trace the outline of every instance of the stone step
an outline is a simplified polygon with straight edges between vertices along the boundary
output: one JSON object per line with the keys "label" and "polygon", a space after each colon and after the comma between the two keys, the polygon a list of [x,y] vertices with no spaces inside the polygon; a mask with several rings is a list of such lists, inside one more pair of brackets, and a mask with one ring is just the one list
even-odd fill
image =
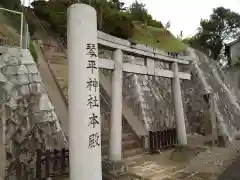
{"label": "stone step", "polygon": [[52,58],[48,58],[48,63],[52,66],[58,65],[61,66],[66,69],[66,74],[68,71],[68,62],[64,59],[61,60],[60,58],[54,58],[50,57]]}
{"label": "stone step", "polygon": [[[68,79],[68,71],[66,66],[62,64],[58,63],[50,63],[52,62],[48,63],[51,68],[52,71],[56,77],[55,77],[56,79],[61,78],[63,78],[67,80]],[[68,83],[67,81],[65,82]]]}
{"label": "stone step", "polygon": [[[60,86],[63,86],[68,87],[68,77],[64,76],[57,76],[56,78],[58,81]],[[58,73],[57,70],[56,73]],[[59,73],[61,73],[60,71]]]}
{"label": "stone step", "polygon": [[56,65],[60,65],[68,67],[67,66],[67,62],[64,62],[67,60],[61,60],[58,58],[49,58],[48,61],[52,66]]}
{"label": "stone step", "polygon": [[156,180],[166,176],[166,175],[168,176],[173,173],[179,170],[174,166],[161,166],[157,164],[153,163],[149,163],[145,162],[145,163],[140,165],[136,165],[136,164],[130,168],[130,172],[131,172],[147,179],[151,180],[156,179]]}
{"label": "stone step", "polygon": [[[101,131],[102,135],[106,136],[104,135],[108,136],[110,132],[110,129],[108,127],[104,126],[103,128],[102,126],[102,133]],[[132,133],[132,131],[126,127],[123,126],[122,128],[122,132],[123,134],[126,133]]]}
{"label": "stone step", "polygon": [[143,149],[141,148],[133,148],[135,149],[124,150],[123,153],[123,157],[126,158],[138,155],[143,153]]}
{"label": "stone step", "polygon": [[67,55],[65,53],[61,52],[55,52],[51,54],[53,55],[51,56],[56,57],[65,58],[67,61]]}
{"label": "stone step", "polygon": [[162,177],[168,177],[182,171],[182,169],[180,169],[174,166],[169,166],[171,167],[166,167],[165,169],[165,167],[161,169],[160,168],[155,170],[154,172],[148,174],[147,178],[152,179],[150,180],[160,179]]}
{"label": "stone step", "polygon": [[[135,134],[134,134],[130,132],[129,133],[125,133],[122,135],[122,139],[123,143],[124,141],[128,141],[135,140],[136,137]],[[102,135],[101,139],[102,143],[103,144],[107,144],[109,139],[109,135]]]}
{"label": "stone step", "polygon": [[61,81],[61,85],[69,86],[68,85],[68,75],[63,68],[59,67],[54,67],[52,66],[51,68],[54,75],[57,81],[59,81],[59,84]]}
{"label": "stone step", "polygon": [[[127,150],[134,149],[138,148],[138,144],[136,140],[132,140],[128,141],[123,141],[122,143],[122,147],[124,151]],[[102,154],[104,154],[108,153],[109,144],[108,143],[106,144],[102,144]]]}
{"label": "stone step", "polygon": [[127,157],[124,158],[124,163],[129,167],[133,167],[139,163],[137,162],[142,160],[140,159],[143,159],[147,154],[148,153],[144,152],[144,150],[140,148],[141,150],[140,152],[142,153],[136,153],[135,155]]}
{"label": "stone step", "polygon": [[[66,55],[63,53],[52,53],[52,57],[49,58],[49,63],[59,85],[63,94],[66,98],[67,100],[68,96],[68,66],[66,58]],[[133,131],[129,128],[127,123],[123,121],[123,126],[122,124],[123,132],[123,146],[124,152],[122,153],[127,155],[125,156],[135,155],[135,152],[137,152],[141,149],[134,150],[134,148],[138,148],[139,146],[135,134],[131,132]],[[108,151],[108,147],[109,127],[109,123],[108,121],[104,121],[102,130],[102,153],[103,155],[107,153]],[[126,151],[126,150],[131,150],[127,152]],[[142,153],[142,148],[141,151]]]}
{"label": "stone step", "polygon": [[[125,158],[129,158],[135,156],[139,156],[144,153],[142,148],[133,148],[135,149],[125,150],[123,152],[123,156],[124,160]],[[108,159],[108,154],[102,154],[102,158],[104,159]]]}
{"label": "stone step", "polygon": [[108,159],[108,154],[102,154],[102,159]]}
{"label": "stone step", "polygon": [[66,64],[67,66],[68,62],[67,64],[67,59],[63,57],[59,56],[52,56],[48,58],[50,61],[56,61],[58,64],[58,62],[62,64]]}

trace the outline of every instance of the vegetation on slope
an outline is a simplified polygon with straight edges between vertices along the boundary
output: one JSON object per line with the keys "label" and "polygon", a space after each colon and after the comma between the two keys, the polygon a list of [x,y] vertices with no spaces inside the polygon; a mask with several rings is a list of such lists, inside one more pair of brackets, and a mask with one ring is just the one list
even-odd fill
{"label": "vegetation on slope", "polygon": [[0,4],[5,8],[13,10],[20,11],[21,9],[21,1],[19,0],[1,0]]}
{"label": "vegetation on slope", "polygon": [[147,44],[155,48],[161,49],[166,51],[169,52],[179,52],[184,51],[184,50],[186,47],[186,45],[185,45],[177,39],[168,31],[162,28],[158,28],[150,26],[145,27],[144,25],[140,25],[134,24],[134,32],[133,39],[138,43],[143,44]]}
{"label": "vegetation on slope", "polygon": [[[123,3],[118,0],[109,0],[111,1],[104,0],[100,1],[96,0],[91,0],[91,5],[96,9],[98,17],[98,29],[109,34],[125,39],[132,40],[138,43],[145,44],[170,52],[176,52],[183,51],[186,47],[183,43],[179,41],[168,31],[164,27],[161,22],[153,19],[146,9],[144,4],[140,3],[136,1],[129,7],[124,7],[124,3]],[[40,1],[36,1],[32,3],[35,13],[40,19],[47,21],[50,24],[53,31],[59,34],[66,39],[66,34],[67,8],[70,4],[69,1],[60,1],[50,2]],[[89,0],[80,0],[84,3],[89,3]]]}
{"label": "vegetation on slope", "polygon": [[29,50],[35,62],[37,63],[38,58],[37,53],[32,40],[30,38],[29,46]]}

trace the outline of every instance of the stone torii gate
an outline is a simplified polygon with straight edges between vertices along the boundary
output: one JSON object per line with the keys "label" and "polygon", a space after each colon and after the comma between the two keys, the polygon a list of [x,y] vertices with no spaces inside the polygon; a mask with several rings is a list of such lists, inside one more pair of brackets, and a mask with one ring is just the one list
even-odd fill
{"label": "stone torii gate", "polygon": [[[180,79],[184,79],[188,80],[191,78],[190,74],[178,71],[178,64],[187,64],[190,62],[186,60],[175,59],[161,54],[156,50],[142,45],[137,45],[132,48],[128,41],[113,37],[104,33],[97,31],[97,21],[96,12],[93,7],[83,4],[72,4],[68,9],[68,40],[69,86],[69,138],[70,162],[70,180],[98,180],[102,179],[101,150],[100,100],[99,91],[99,77],[98,68],[108,69],[113,71],[112,86],[112,97],[111,101],[112,105],[111,113],[109,143],[109,160],[114,161],[121,161],[122,157],[122,80],[123,72],[128,72],[153,76],[160,76],[172,79],[172,86],[175,115],[177,130],[178,143],[182,145],[186,145],[187,141],[181,92]],[[146,66],[141,66],[128,63],[123,63],[123,52],[128,52],[146,57]],[[102,59],[98,58],[98,44],[114,49],[114,60]],[[155,62],[161,60],[167,61],[172,63],[172,70],[160,70],[155,68]]]}

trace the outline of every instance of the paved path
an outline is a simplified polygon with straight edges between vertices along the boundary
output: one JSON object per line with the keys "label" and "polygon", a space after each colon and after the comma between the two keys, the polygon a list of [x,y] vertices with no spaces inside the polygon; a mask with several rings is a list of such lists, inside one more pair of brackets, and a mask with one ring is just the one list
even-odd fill
{"label": "paved path", "polygon": [[238,156],[233,162],[233,163],[228,166],[225,170],[217,179],[218,180],[240,180],[240,156]]}
{"label": "paved path", "polygon": [[[128,158],[124,161],[129,165],[129,171],[134,174],[147,178],[150,180],[240,180],[240,141],[233,144],[236,144],[227,148],[200,146],[196,146],[204,149],[194,148],[194,142],[200,145],[200,137],[195,136],[188,139],[192,140],[188,142],[193,145],[193,149],[191,149],[182,154],[188,157],[188,161],[174,161],[170,160],[171,154],[171,150],[167,151],[164,151],[160,154],[139,156]],[[181,153],[177,155],[181,156]]]}

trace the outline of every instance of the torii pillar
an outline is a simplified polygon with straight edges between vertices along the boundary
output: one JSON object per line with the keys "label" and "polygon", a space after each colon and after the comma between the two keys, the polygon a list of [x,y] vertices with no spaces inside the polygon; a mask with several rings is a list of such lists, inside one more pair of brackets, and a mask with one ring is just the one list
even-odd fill
{"label": "torii pillar", "polygon": [[178,64],[175,61],[172,65],[173,76],[172,81],[172,87],[173,99],[175,114],[176,124],[177,134],[178,144],[181,145],[187,145],[187,136],[186,129],[183,106],[181,91],[181,88],[179,76]]}

